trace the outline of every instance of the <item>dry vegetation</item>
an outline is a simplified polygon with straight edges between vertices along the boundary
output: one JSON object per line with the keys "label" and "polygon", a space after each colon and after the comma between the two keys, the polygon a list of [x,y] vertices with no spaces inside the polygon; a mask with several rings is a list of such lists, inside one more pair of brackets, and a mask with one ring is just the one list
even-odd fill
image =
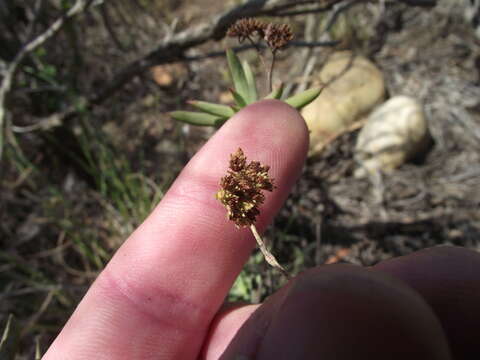
{"label": "dry vegetation", "polygon": [[[0,318],[2,328],[9,314],[14,314],[19,330],[19,359],[33,358],[36,344],[44,351],[113,252],[158,202],[172,180],[196,150],[214,131],[174,123],[165,113],[182,107],[191,98],[217,102],[224,97],[229,82],[224,59],[217,52],[235,43],[224,39],[220,28],[208,35],[218,41],[201,41],[179,50],[173,46],[158,54],[154,51],[189,29],[236,5],[239,1],[202,1],[139,0],[105,2],[67,21],[57,34],[27,55],[20,64],[4,106],[7,111],[2,131],[5,139],[0,166]],[[326,262],[343,261],[366,265],[437,244],[455,244],[479,250],[480,228],[480,44],[471,25],[464,20],[462,7],[454,1],[442,0],[431,10],[396,2],[358,1],[316,1],[322,6],[332,5],[326,12],[286,14],[299,8],[286,9],[281,19],[293,25],[299,41],[280,55],[277,73],[289,91],[306,88],[314,72],[333,48],[350,48],[371,58],[385,73],[389,95],[408,94],[423,101],[434,143],[426,157],[377,179],[353,179],[355,131],[344,134],[329,145],[321,155],[308,160],[304,174],[265,238],[272,240],[280,262],[292,272]],[[0,65],[8,64],[24,43],[50,26],[74,1],[42,1],[26,7],[22,1],[13,1],[8,13],[0,7]],[[257,252],[246,266],[231,293],[231,298],[258,301],[277,288],[282,276],[266,266]],[[133,63],[143,67],[122,84],[112,81]],[[305,46],[304,42],[315,43],[336,40],[336,46]],[[107,96],[99,90],[118,85]],[[242,54],[253,60],[253,50]],[[145,54],[146,64],[135,62]]]}

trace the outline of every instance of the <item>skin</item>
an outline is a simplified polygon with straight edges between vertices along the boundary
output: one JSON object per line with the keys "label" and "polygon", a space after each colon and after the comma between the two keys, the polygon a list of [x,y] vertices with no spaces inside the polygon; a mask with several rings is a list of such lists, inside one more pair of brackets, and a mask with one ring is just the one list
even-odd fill
{"label": "skin", "polygon": [[475,339],[480,321],[479,307],[480,301],[480,254],[460,248],[436,248],[385,262],[371,268],[342,265],[331,265],[314,268],[298,276],[260,305],[222,305],[227,293],[256,243],[248,229],[237,230],[225,217],[225,210],[214,198],[220,177],[226,172],[230,153],[241,147],[250,160],[258,160],[271,166],[270,174],[276,179],[277,190],[268,196],[256,225],[263,230],[281,206],[301,171],[308,147],[308,134],[304,121],[294,109],[279,101],[269,100],[254,104],[242,110],[226,123],[192,159],[179,176],[161,202],[140,227],[129,237],[91,287],[43,359],[47,360],[120,359],[349,359],[452,359],[480,358]]}

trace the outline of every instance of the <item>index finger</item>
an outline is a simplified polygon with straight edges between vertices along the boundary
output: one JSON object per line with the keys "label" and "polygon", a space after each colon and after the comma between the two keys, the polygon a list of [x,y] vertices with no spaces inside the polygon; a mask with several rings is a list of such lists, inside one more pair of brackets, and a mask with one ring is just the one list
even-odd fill
{"label": "index finger", "polygon": [[238,230],[226,219],[225,210],[214,198],[220,178],[226,172],[230,153],[241,147],[248,158],[271,166],[270,172],[278,188],[266,197],[258,222],[260,228],[268,224],[287,196],[291,187],[301,171],[308,147],[308,134],[304,121],[294,109],[279,101],[270,100],[256,103],[242,110],[226,123],[192,159],[179,176],[161,202],[139,228],[130,236],[95,282],[43,359],[65,359],[67,354],[73,359],[191,359],[196,358],[208,329],[209,324],[254,246],[254,239],[247,229]]}

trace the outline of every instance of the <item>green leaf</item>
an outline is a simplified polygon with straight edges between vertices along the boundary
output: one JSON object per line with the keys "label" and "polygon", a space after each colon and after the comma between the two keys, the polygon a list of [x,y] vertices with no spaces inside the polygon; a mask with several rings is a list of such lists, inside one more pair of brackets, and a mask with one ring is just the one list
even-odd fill
{"label": "green leaf", "polygon": [[12,314],[10,314],[4,329],[0,342],[0,359],[11,360],[15,358],[19,337],[19,329],[16,323]]}
{"label": "green leaf", "polygon": [[230,107],[225,105],[217,104],[203,101],[191,100],[193,101],[188,101],[189,104],[204,112],[214,115],[223,117],[228,118],[234,115],[235,111]]}
{"label": "green leaf", "polygon": [[285,102],[298,110],[309,104],[319,96],[323,89],[324,88],[315,88],[311,89],[308,89],[285,100],[283,101]]}
{"label": "green leaf", "polygon": [[238,57],[230,48],[226,50],[228,64],[234,86],[236,91],[245,101],[249,101],[249,88],[245,73],[243,68]]}
{"label": "green leaf", "polygon": [[282,95],[283,91],[283,84],[281,84],[275,87],[274,88],[271,93],[267,95],[264,99],[280,99]]}
{"label": "green leaf", "polygon": [[233,97],[236,104],[240,109],[246,106],[247,104],[246,100],[242,97],[239,93],[232,89],[230,89],[230,93],[231,92]]}
{"label": "green leaf", "polygon": [[237,105],[232,105],[232,109],[236,112],[235,113],[241,110],[241,109],[242,108]]}
{"label": "green leaf", "polygon": [[249,104],[254,102],[258,100],[258,96],[256,84],[254,76],[251,68],[248,62],[244,60],[243,64],[243,68],[247,82],[248,86],[248,93],[249,97],[248,97],[247,101]]}
{"label": "green leaf", "polygon": [[176,120],[190,124],[200,126],[213,126],[218,127],[224,123],[228,118],[213,115],[211,114],[201,112],[181,111],[174,111],[170,112],[170,116]]}

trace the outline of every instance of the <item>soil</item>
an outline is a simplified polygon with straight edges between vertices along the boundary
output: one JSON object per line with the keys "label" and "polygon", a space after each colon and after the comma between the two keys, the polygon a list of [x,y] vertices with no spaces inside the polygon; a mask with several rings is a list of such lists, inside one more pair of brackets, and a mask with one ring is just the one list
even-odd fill
{"label": "soil", "polygon": [[[391,173],[368,179],[357,179],[352,176],[355,166],[353,151],[358,130],[343,134],[328,146],[321,155],[308,159],[303,174],[267,235],[270,240],[275,242],[274,248],[282,263],[289,264],[297,271],[319,264],[337,262],[371,265],[394,256],[401,256],[423,248],[439,245],[458,245],[480,250],[480,77],[479,73],[480,41],[475,37],[474,28],[464,20],[462,7],[455,7],[452,2],[443,0],[433,9],[427,10],[398,3],[390,5],[383,14],[363,9],[352,9],[346,16],[357,19],[356,23],[340,31],[338,49],[350,48],[369,57],[382,70],[385,77],[388,96],[409,95],[422,102],[428,120],[432,141],[429,152]],[[225,59],[211,58],[202,62],[187,64],[190,78],[182,83],[180,96],[217,102],[229,85],[225,73],[218,69],[225,69]],[[307,84],[312,76],[305,78],[303,71],[307,63],[313,59],[317,71],[333,48],[320,48],[312,50],[290,48],[280,55],[276,72],[277,79],[286,83],[290,91]],[[208,129],[187,127],[184,139],[186,153],[183,158],[189,158],[213,133]],[[307,31],[304,17],[288,20],[298,32]],[[225,41],[204,46],[200,51],[220,50],[232,41]],[[303,254],[301,264],[296,265],[299,250]],[[168,110],[178,109],[178,103],[167,105]],[[261,63],[256,63],[256,72],[262,72]],[[255,56],[248,52],[242,55],[251,59]]]}
{"label": "soil", "polygon": [[[351,49],[370,58],[383,71],[389,96],[410,95],[423,104],[432,139],[428,152],[390,173],[364,179],[352,177],[356,165],[353,155],[358,130],[346,132],[328,145],[320,155],[308,159],[303,172],[286,203],[265,236],[279,262],[294,273],[319,264],[339,262],[367,265],[432,246],[455,244],[480,251],[480,41],[475,35],[475,28],[464,19],[464,0],[440,0],[433,9],[412,7],[400,2],[387,2],[383,13],[378,2],[360,2],[338,18],[338,24],[329,35],[321,32],[327,15],[313,14],[273,19],[292,24],[299,41],[340,40],[336,47],[291,47],[280,53],[275,74],[277,81],[285,82],[287,94],[306,88],[328,54],[335,49]],[[73,309],[114,251],[133,230],[144,215],[134,211],[119,215],[111,196],[100,191],[93,175],[70,157],[82,153],[78,132],[81,122],[77,119],[50,132],[32,132],[19,136],[20,147],[36,169],[19,174],[13,167],[5,175],[7,186],[2,188],[0,239],[4,249],[1,278],[4,283],[0,315],[15,313],[22,325],[29,324],[23,339],[30,355],[34,353],[32,334],[43,336],[42,342],[48,344],[63,325]],[[105,103],[96,107],[86,120],[92,129],[100,129],[89,149],[93,154],[100,145],[116,150],[114,160],[128,159],[129,171],[163,190],[215,130],[174,123],[167,112],[187,108],[186,102],[191,99],[228,102],[229,79],[224,58],[217,56],[155,68],[132,81]],[[79,77],[79,91],[95,89],[130,61],[151,50],[169,31],[178,32],[240,2],[237,1],[202,0],[197,2],[156,0],[157,8],[138,10],[130,0],[123,3],[125,22],[118,16],[118,35],[125,49],[115,44],[96,16],[87,16],[79,23],[85,31],[85,43],[80,42],[85,55],[82,72],[71,71],[67,60],[75,57],[73,48],[52,43],[47,47],[62,80],[64,72]],[[283,276],[269,269],[259,254],[254,254],[245,269],[252,288],[247,289],[252,301],[258,301],[278,289]],[[51,111],[46,101],[34,101],[20,92],[12,101],[12,116],[16,125],[23,126]],[[225,49],[236,44],[231,38],[216,42],[212,41],[188,51],[188,56],[197,56]],[[251,61],[256,76],[264,70],[252,50],[240,54]],[[59,35],[57,44],[70,40]],[[62,142],[72,148],[53,146]],[[95,141],[104,134],[107,140]],[[59,105],[67,101],[59,96]]]}
{"label": "soil", "polygon": [[457,245],[480,250],[480,119],[479,115],[480,91],[478,76],[479,43],[470,25],[465,23],[460,13],[450,12],[441,3],[432,11],[420,11],[414,8],[398,8],[388,12],[379,28],[388,29],[382,36],[382,45],[373,52],[371,57],[383,71],[389,95],[410,95],[423,103],[432,136],[432,146],[425,156],[388,174],[382,174],[376,178],[359,180],[351,176],[354,168],[353,149],[358,131],[344,134],[335,141],[318,157],[309,159],[304,172],[280,217],[279,223],[287,223],[293,216],[295,223],[290,233],[303,234],[309,243],[315,243],[310,258],[317,264],[341,261],[364,265],[371,265],[390,257],[404,255],[423,248],[438,245]]}

